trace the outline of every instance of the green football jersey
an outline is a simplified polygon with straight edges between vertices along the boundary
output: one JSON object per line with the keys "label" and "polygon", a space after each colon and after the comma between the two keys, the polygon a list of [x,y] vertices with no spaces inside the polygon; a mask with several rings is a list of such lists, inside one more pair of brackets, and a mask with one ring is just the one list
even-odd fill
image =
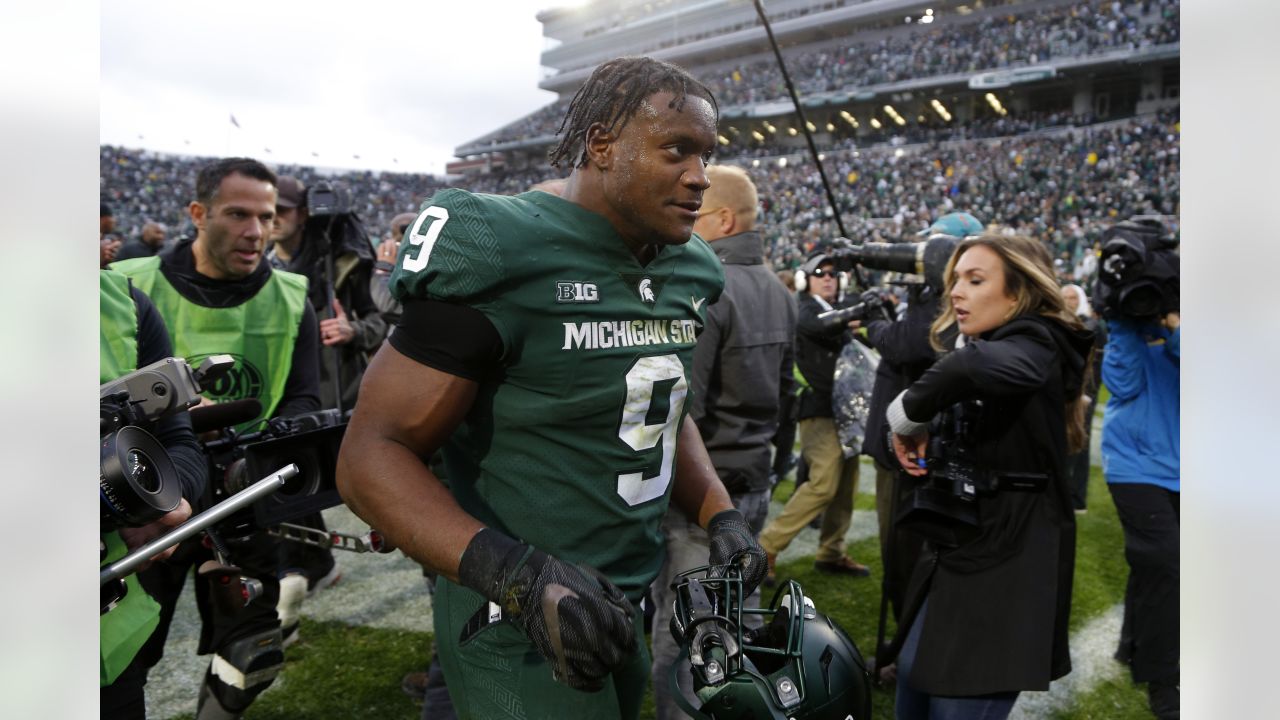
{"label": "green football jersey", "polygon": [[513,197],[476,194],[449,188],[429,199],[406,236],[390,286],[397,299],[425,298],[469,305],[484,313],[502,338],[501,372],[481,385],[471,411],[443,449],[451,488],[461,506],[483,522],[567,561],[595,566],[637,602],[659,569],[663,559],[660,525],[667,506],[675,465],[677,434],[685,416],[694,346],[709,303],[714,303],[723,289],[724,271],[708,244],[696,235],[684,245],[664,246],[648,265],[640,265],[606,218],[548,193],[532,192]]}

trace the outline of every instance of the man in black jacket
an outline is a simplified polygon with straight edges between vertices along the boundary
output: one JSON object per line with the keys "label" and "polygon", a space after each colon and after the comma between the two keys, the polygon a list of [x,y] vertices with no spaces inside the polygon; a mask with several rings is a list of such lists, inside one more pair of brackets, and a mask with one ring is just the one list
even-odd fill
{"label": "man in black jacket", "polygon": [[844,537],[850,525],[859,467],[857,456],[846,452],[838,440],[831,399],[836,361],[845,343],[853,340],[850,331],[860,327],[860,320],[832,324],[819,318],[822,313],[843,306],[835,264],[827,255],[818,254],[802,267],[806,291],[800,295],[796,345],[796,364],[807,385],[799,397],[798,424],[803,457],[809,467],[809,481],[797,489],[780,514],[767,525],[760,535],[760,542],[769,557],[770,577],[777,556],[814,517],[822,515],[819,543],[814,565],[818,571],[864,577],[870,574],[868,568],[844,554]]}
{"label": "man in black jacket", "polygon": [[[737,509],[741,512],[757,537],[767,517],[770,493],[771,441],[778,427],[781,398],[794,393],[793,352],[797,312],[795,299],[764,264],[764,240],[755,229],[757,190],[745,171],[735,166],[713,165],[705,169],[710,184],[693,230],[708,241],[725,268],[725,290],[718,300],[706,309],[706,324],[694,351],[689,418],[696,423],[713,465]],[[673,602],[669,587],[676,574],[708,563],[710,541],[706,532],[673,506],[663,521],[668,557],[651,587],[654,606],[653,676],[658,720],[684,717],[670,693],[667,676],[679,650],[668,630]],[[692,687],[687,669],[683,670],[681,687]],[[748,607],[758,605],[758,591],[750,597]]]}

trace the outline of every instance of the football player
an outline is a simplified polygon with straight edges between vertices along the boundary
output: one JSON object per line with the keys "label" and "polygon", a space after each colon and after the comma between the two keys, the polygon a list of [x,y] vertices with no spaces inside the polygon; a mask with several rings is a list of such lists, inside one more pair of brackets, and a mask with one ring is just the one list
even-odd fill
{"label": "football player", "polygon": [[[711,563],[739,562],[750,590],[764,577],[767,560],[717,477],[693,422],[684,423],[694,345],[706,312],[722,291],[724,272],[707,243],[691,234],[708,181],[704,170],[717,141],[718,108],[710,92],[680,68],[647,58],[621,58],[599,65],[570,104],[551,161],[572,165],[562,196],[537,191],[506,198],[447,188],[428,200],[407,233],[391,280],[392,292],[405,305],[398,329],[369,366],[338,462],[338,485],[347,505],[404,551],[441,575],[434,601],[435,638],[455,706],[462,718],[636,718],[647,682],[649,662],[638,604],[663,562],[661,522],[670,501],[711,534]],[[442,447],[450,485],[446,489],[422,461]]]}

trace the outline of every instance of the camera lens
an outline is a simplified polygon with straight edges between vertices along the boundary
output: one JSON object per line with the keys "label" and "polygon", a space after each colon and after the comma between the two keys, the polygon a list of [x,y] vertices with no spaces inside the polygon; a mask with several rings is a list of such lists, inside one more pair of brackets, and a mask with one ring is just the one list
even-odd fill
{"label": "camera lens", "polygon": [[164,448],[146,431],[134,426],[126,426],[102,439],[100,463],[100,499],[103,522],[108,525],[136,527],[153,521],[176,508],[181,500],[181,489],[176,469]]}

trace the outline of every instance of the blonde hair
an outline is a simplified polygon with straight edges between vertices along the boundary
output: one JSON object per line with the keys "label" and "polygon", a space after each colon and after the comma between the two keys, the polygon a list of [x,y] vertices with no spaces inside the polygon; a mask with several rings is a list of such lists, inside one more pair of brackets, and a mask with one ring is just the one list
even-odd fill
{"label": "blonde hair", "polygon": [[[940,334],[957,321],[950,295],[956,281],[955,267],[960,257],[970,248],[981,245],[995,252],[1002,260],[1006,296],[1014,300],[1014,306],[1006,317],[1005,322],[1024,315],[1037,315],[1055,320],[1073,329],[1083,329],[1083,324],[1066,306],[1052,268],[1052,260],[1046,247],[1033,237],[988,231],[980,235],[967,237],[957,245],[945,269],[944,310],[931,326],[930,340],[936,350],[943,350]],[[1067,439],[1069,452],[1077,452],[1083,448],[1085,440],[1084,407],[1077,396],[1066,400]],[[1085,365],[1086,376],[1091,372],[1092,349]],[[1080,391],[1088,380],[1087,376]]]}
{"label": "blonde hair", "polygon": [[706,175],[711,184],[703,194],[703,207],[711,209],[725,207],[731,210],[746,230],[754,227],[757,214],[758,197],[757,190],[746,171],[739,167],[730,165],[711,165],[706,168]]}

